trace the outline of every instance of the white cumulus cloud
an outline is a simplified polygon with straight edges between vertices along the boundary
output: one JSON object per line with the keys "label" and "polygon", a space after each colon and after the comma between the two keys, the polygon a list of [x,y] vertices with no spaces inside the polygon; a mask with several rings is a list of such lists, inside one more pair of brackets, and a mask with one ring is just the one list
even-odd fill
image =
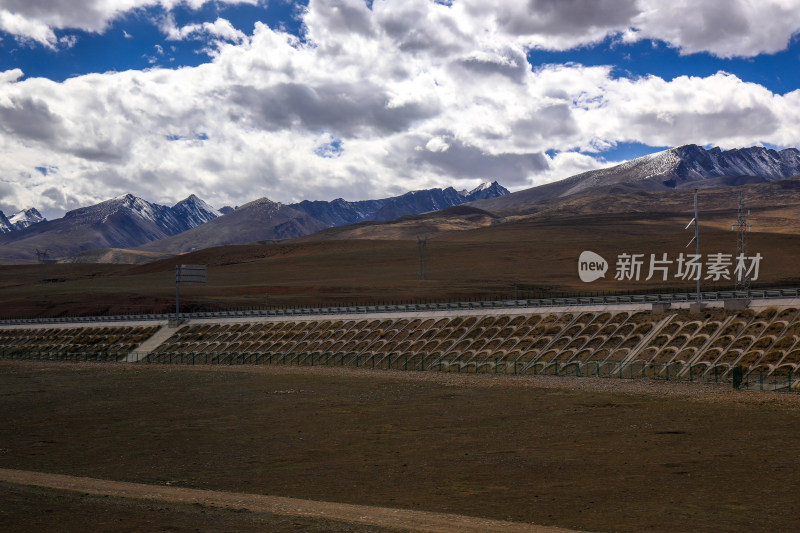
{"label": "white cumulus cloud", "polygon": [[[35,205],[51,218],[64,210],[128,192],[168,204],[194,193],[216,206],[237,205],[263,195],[285,203],[303,199],[372,198],[428,187],[472,188],[481,181],[496,179],[515,189],[547,182],[604,165],[601,152],[620,143],[635,142],[658,146],[698,143],[731,147],[767,143],[782,146],[800,145],[800,90],[782,95],[724,72],[704,77],[614,77],[610,67],[571,64],[532,66],[526,56],[530,46],[569,47],[635,26],[638,38],[665,32],[669,21],[642,19],[649,2],[505,1],[493,8],[473,0],[442,2],[375,0],[370,10],[363,0],[312,0],[303,16],[304,39],[257,22],[251,35],[239,32],[226,20],[174,28],[176,40],[208,35],[222,41],[206,64],[194,67],[89,74],[58,82],[37,78],[25,79],[19,68],[0,73],[0,164],[4,205]],[[676,33],[669,42],[686,49],[703,44]],[[708,49],[726,42],[719,35],[704,44]],[[763,45],[737,48],[739,55]],[[36,168],[58,168],[44,176]],[[94,23],[101,29],[104,18],[98,14]],[[538,20],[524,18],[535,11]],[[144,5],[132,0],[126,6]]]}
{"label": "white cumulus cloud", "polygon": [[180,4],[184,4],[195,10],[212,1],[227,4],[258,4],[258,0],[89,0],[77,2],[65,2],[61,0],[0,0],[0,29],[22,39],[29,40],[50,48],[56,48],[59,43],[54,30],[73,29],[96,33],[104,32],[113,20],[136,9],[159,6],[169,11]]}

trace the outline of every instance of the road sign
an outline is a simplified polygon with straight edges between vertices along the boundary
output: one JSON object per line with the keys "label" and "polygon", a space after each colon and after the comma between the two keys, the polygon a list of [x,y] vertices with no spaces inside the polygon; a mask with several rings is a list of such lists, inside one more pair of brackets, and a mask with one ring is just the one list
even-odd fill
{"label": "road sign", "polygon": [[176,266],[176,282],[181,283],[197,283],[202,284],[206,283],[206,265],[184,265]]}
{"label": "road sign", "polygon": [[180,266],[176,265],[176,302],[175,325],[179,325],[181,321],[180,316],[180,293],[179,288],[181,283],[202,284],[206,284],[206,265],[188,265],[184,264]]}

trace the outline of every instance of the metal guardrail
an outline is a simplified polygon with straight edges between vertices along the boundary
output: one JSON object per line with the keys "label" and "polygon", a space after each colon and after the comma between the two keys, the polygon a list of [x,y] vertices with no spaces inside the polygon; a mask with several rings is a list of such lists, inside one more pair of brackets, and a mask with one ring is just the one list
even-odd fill
{"label": "metal guardrail", "polygon": [[[391,312],[407,312],[523,308],[540,308],[570,306],[669,303],[692,302],[696,301],[696,292],[659,294],[588,296],[574,297],[466,302],[334,307],[247,310],[229,311],[181,313],[182,319],[274,317],[361,314]],[[124,321],[165,321],[174,318],[175,314],[138,314],[134,315],[122,315],[17,319],[8,319],[0,320],[0,325],[8,325],[71,324]],[[800,298],[800,288],[736,291],[701,292],[701,298],[704,302],[730,300]]]}

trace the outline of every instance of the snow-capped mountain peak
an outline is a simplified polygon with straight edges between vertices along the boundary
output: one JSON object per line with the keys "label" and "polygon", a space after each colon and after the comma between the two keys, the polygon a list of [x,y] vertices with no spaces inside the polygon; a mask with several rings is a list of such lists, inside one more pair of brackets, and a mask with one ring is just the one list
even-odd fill
{"label": "snow-capped mountain peak", "polygon": [[19,211],[7,220],[18,230],[23,229],[37,223],[44,221],[46,219],[35,208],[31,207]]}
{"label": "snow-capped mountain peak", "polygon": [[492,186],[492,183],[488,182],[484,182],[469,192],[469,194],[474,194],[483,190],[485,190]]}
{"label": "snow-capped mountain peak", "polygon": [[667,188],[702,187],[717,185],[738,177],[750,177],[766,181],[776,181],[800,174],[800,151],[793,148],[777,151],[763,147],[722,150],[718,147],[707,149],[697,145],[690,144],[647,155],[613,166],[584,173],[553,184],[551,190],[561,197],[589,190],[596,187],[620,184],[628,184],[648,190],[657,190]]}
{"label": "snow-capped mountain peak", "polygon": [[195,227],[223,215],[220,212],[192,193],[190,196],[174,205],[171,209],[175,215],[183,219],[186,224]]}
{"label": "snow-capped mountain peak", "polygon": [[467,201],[471,202],[473,201],[499,197],[509,194],[509,191],[502,186],[496,181],[491,182],[484,182],[469,192],[466,196]]}
{"label": "snow-capped mountain peak", "polygon": [[168,236],[185,231],[221,215],[199,198],[193,195],[171,207],[149,202],[132,194],[128,193],[92,206],[76,209],[65,214],[64,219],[70,219],[78,223],[101,224],[118,224],[117,219],[129,219],[128,225],[135,219],[134,225],[145,225],[151,228],[157,228],[149,231],[154,235],[161,233]]}

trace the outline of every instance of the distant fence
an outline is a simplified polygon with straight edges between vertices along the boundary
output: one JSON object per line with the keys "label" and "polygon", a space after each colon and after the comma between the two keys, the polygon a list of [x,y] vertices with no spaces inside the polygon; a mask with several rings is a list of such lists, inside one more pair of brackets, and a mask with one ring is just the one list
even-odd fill
{"label": "distant fence", "polygon": [[[381,305],[271,309],[258,309],[231,311],[181,313],[180,317],[184,319],[242,318],[261,317],[300,317],[326,315],[354,315],[372,313],[382,313],[498,309],[539,308],[581,306],[695,302],[697,293],[685,292],[681,293],[615,295],[509,300]],[[0,320],[0,325],[71,324],[124,321],[167,321],[174,318],[175,314],[132,314],[124,315],[14,319]],[[701,292],[701,299],[705,302],[730,300],[800,298],[800,288],[738,291]]]}
{"label": "distant fence", "polygon": [[96,362],[117,362],[125,360],[128,356],[130,352],[86,352],[40,351],[20,351],[18,348],[13,350],[0,351],[0,359],[11,360],[29,360],[52,361]]}
{"label": "distant fence", "polygon": [[[537,362],[533,364],[496,359],[464,362],[427,356],[396,354],[363,354],[332,352],[296,353],[246,353],[232,352],[158,353],[140,354],[125,352],[75,352],[33,351],[22,352],[0,352],[1,359],[14,360],[92,362],[117,362],[125,360],[136,360],[148,364],[200,365],[280,365],[303,366],[342,366],[409,371],[427,371],[472,374],[537,375],[631,380],[638,379],[707,383],[734,383],[735,373],[729,365],[710,366],[705,364],[686,365],[681,363],[617,362]],[[755,371],[743,374],[738,388],[745,390],[776,391],[800,391],[800,372],[772,373]]]}
{"label": "distant fence", "polygon": [[[432,356],[336,353],[234,353],[151,353],[143,357],[141,362],[157,364],[264,365],[329,366],[345,366],[412,371],[424,371],[490,374],[537,375],[565,376],[614,379],[650,379],[668,381],[733,383],[734,379],[729,365],[710,366],[706,364],[656,363],[637,361],[624,363],[616,362],[586,362],[550,363],[538,362],[531,365],[525,362],[504,361],[500,358],[469,362],[441,359]],[[791,372],[780,374],[767,374],[761,370],[743,374],[739,388],[751,390],[789,391],[794,388],[800,391],[800,372]]]}

